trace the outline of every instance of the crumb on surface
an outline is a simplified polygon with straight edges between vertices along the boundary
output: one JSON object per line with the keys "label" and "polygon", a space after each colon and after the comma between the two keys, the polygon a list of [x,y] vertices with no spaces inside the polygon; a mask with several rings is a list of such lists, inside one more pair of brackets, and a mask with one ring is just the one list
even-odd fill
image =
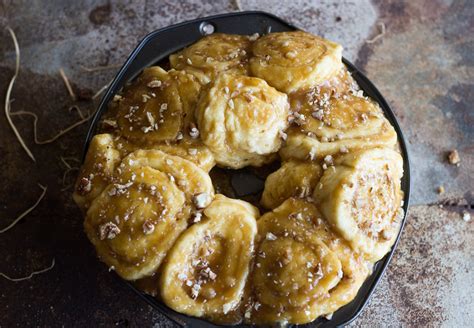
{"label": "crumb on surface", "polygon": [[469,212],[465,211],[462,214],[462,218],[465,222],[469,222],[471,220],[471,216]]}
{"label": "crumb on surface", "polygon": [[455,149],[451,151],[450,152],[448,155],[448,160],[450,164],[454,165],[458,165],[460,162],[461,161],[460,158],[458,151]]}

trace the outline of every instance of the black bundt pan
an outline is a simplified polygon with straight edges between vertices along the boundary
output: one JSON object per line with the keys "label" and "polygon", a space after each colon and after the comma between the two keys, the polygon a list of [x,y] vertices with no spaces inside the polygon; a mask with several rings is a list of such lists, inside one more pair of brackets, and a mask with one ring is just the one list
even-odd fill
{"label": "black bundt pan", "polygon": [[[103,97],[90,125],[85,142],[84,157],[91,139],[95,134],[97,125],[102,115],[107,109],[107,104],[125,83],[133,79],[145,68],[166,59],[171,54],[195,42],[211,31],[216,32],[249,35],[256,33],[265,34],[265,33],[298,30],[294,26],[275,16],[264,12],[249,11],[225,14],[201,18],[163,28],[152,32],[145,37],[133,51],[114,79]],[[410,191],[410,179],[409,160],[405,141],[399,126],[393,113],[386,101],[374,85],[353,65],[347,60],[343,59],[354,78],[367,95],[379,103],[386,116],[397,132],[401,151],[404,161],[404,175],[402,181],[402,189],[404,193],[404,206],[405,216],[395,244],[390,252],[381,260],[375,264],[373,273],[367,279],[353,301],[335,312],[331,320],[320,318],[311,323],[302,326],[307,327],[337,327],[346,325],[355,319],[363,310],[392,257],[399,240],[406,218],[408,208]],[[154,308],[176,323],[184,327],[217,327],[219,326],[203,320],[178,313],[172,310],[156,299],[138,290],[130,282],[122,281]]]}

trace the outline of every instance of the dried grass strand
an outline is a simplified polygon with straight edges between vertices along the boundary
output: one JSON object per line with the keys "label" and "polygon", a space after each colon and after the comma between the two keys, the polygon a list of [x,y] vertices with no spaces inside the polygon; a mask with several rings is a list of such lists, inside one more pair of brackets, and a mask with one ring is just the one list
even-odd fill
{"label": "dried grass strand", "polygon": [[82,111],[79,106],[75,105],[68,107],[68,111],[71,112],[73,110],[75,110],[78,114],[81,119],[84,119],[85,117]]}
{"label": "dried grass strand", "polygon": [[65,166],[70,169],[71,168],[72,168],[70,164],[66,161],[70,160],[78,163],[80,162],[79,159],[78,159],[74,157],[66,157],[60,156],[60,159]]}
{"label": "dried grass strand", "polygon": [[67,175],[71,172],[78,170],[79,170],[79,167],[70,167],[66,169],[66,170],[63,174],[62,184],[64,188],[60,190],[62,190],[63,191],[68,189],[71,185],[66,186],[66,181]]}
{"label": "dried grass strand", "polygon": [[92,96],[92,100],[94,100],[100,96],[108,87],[110,83],[103,86],[103,87]]}
{"label": "dried grass strand", "polygon": [[243,11],[242,6],[240,0],[235,0],[236,8],[237,6],[238,11]]}
{"label": "dried grass strand", "polygon": [[10,101],[12,89],[15,82],[19,73],[20,65],[20,50],[18,42],[15,34],[13,30],[9,27],[7,27],[13,41],[15,49],[16,60],[15,67],[15,72],[9,83],[6,94],[5,99],[5,106],[4,104],[5,115],[8,122],[15,135],[22,147],[31,159],[36,162],[35,158],[33,154],[28,147],[24,141],[16,127],[11,119],[11,101]]}
{"label": "dried grass strand", "polygon": [[36,144],[41,145],[52,143],[70,131],[79,126],[85,123],[90,119],[91,115],[87,116],[73,124],[62,130],[59,133],[52,137],[48,139],[44,140],[38,140],[37,129],[38,117],[35,113],[28,111],[19,111],[11,113],[11,115],[28,115],[33,117],[34,119],[33,125],[34,135],[34,140]]}
{"label": "dried grass strand", "polygon": [[367,40],[366,41],[367,44],[371,44],[374,43],[380,39],[385,35],[386,29],[385,23],[382,22],[378,24],[380,30],[379,34],[374,37],[374,38]]}
{"label": "dried grass strand", "polygon": [[116,68],[118,68],[122,66],[119,64],[113,64],[111,65],[102,66],[94,67],[88,67],[81,65],[80,66],[81,69],[87,72],[94,72],[106,70]]}
{"label": "dried grass strand", "polygon": [[22,213],[6,227],[0,230],[0,234],[4,233],[14,227],[20,220],[26,216],[35,209],[44,197],[47,191],[47,187],[44,186],[40,184],[37,185],[42,189],[42,193],[34,204]]}
{"label": "dried grass strand", "polygon": [[66,169],[63,174],[62,180],[62,184],[63,188],[62,187],[61,191],[64,191],[70,188],[73,185],[67,185],[66,187],[66,180],[69,173],[80,169],[76,166],[71,166],[68,162],[68,160],[72,160],[76,162],[79,162],[79,160],[73,157],[66,157],[60,156],[60,159],[62,163],[66,166]]}
{"label": "dried grass strand", "polygon": [[76,101],[77,97],[73,90],[68,78],[67,77],[63,69],[61,68],[60,67],[59,72],[63,80],[68,92],[70,96],[73,101]]}
{"label": "dried grass strand", "polygon": [[28,276],[16,278],[13,278],[1,272],[0,271],[0,276],[1,276],[6,279],[13,282],[18,282],[31,279],[33,276],[48,272],[49,271],[53,269],[55,265],[55,259],[54,257],[51,264],[49,267],[36,271],[31,272]]}

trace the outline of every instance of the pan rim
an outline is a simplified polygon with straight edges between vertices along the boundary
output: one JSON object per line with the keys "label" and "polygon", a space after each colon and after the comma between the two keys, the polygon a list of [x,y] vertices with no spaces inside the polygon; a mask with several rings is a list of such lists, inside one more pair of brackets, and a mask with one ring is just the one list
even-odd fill
{"label": "pan rim", "polygon": [[[369,79],[352,63],[343,57],[343,62],[349,69],[358,83],[364,85],[360,88],[379,104],[385,115],[396,131],[403,162],[404,174],[402,178],[402,189],[404,193],[404,201],[403,206],[404,214],[396,240],[389,253],[376,263],[372,273],[366,280],[353,301],[341,308],[348,306],[359,298],[357,307],[348,318],[340,320],[337,324],[327,320],[320,323],[320,317],[311,323],[303,325],[303,327],[325,327],[344,326],[354,321],[361,313],[367,305],[372,295],[384,274],[399,244],[403,230],[407,220],[410,198],[410,188],[411,184],[410,171],[410,158],[406,142],[399,124],[393,111],[381,93]],[[221,14],[204,17],[167,26],[153,31],[145,35],[123,64],[106,90],[90,122],[83,149],[82,163],[84,161],[90,141],[95,134],[98,122],[107,109],[109,101],[123,83],[122,78],[145,46],[154,38],[165,32],[173,31],[179,28],[190,26],[194,27],[196,23],[236,17],[254,16],[270,19],[281,24],[290,30],[300,30],[298,28],[275,15],[262,11],[241,11]],[[193,318],[174,311],[155,298],[139,290],[131,282],[121,279],[118,275],[114,276],[127,285],[144,300],[156,310],[180,326],[190,326],[186,320],[192,320],[193,326],[206,327],[224,327],[199,318]],[[363,295],[359,295],[364,287],[370,280],[371,282]],[[188,46],[190,43],[182,46]]]}

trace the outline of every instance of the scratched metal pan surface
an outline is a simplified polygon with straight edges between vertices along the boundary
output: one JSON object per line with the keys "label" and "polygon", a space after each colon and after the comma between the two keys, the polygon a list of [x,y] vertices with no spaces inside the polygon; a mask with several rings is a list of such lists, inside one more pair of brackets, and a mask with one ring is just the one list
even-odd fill
{"label": "scratched metal pan surface", "polygon": [[[145,37],[131,54],[107,90],[93,118],[87,134],[84,151],[84,157],[91,139],[96,132],[97,125],[102,115],[107,109],[107,104],[118,91],[129,81],[134,79],[144,68],[164,60],[171,54],[195,42],[210,32],[216,32],[249,35],[256,33],[264,34],[270,32],[292,31],[298,29],[276,16],[263,12],[251,11],[225,14],[201,18],[163,28],[152,32]],[[311,323],[302,326],[305,327],[338,327],[346,325],[355,319],[361,312],[367,303],[391,259],[399,240],[406,218],[408,208],[410,191],[410,177],[409,160],[405,141],[399,126],[393,113],[386,101],[374,85],[353,65],[347,60],[343,59],[353,76],[365,93],[379,103],[386,116],[397,132],[401,151],[404,161],[404,175],[402,181],[402,189],[404,193],[404,206],[405,216],[395,244],[389,253],[375,265],[373,272],[363,285],[353,301],[335,312],[331,320],[320,318]],[[178,313],[168,308],[161,302],[135,288],[130,282],[122,281],[154,308],[176,323],[184,327],[217,327],[219,326],[203,320]]]}

